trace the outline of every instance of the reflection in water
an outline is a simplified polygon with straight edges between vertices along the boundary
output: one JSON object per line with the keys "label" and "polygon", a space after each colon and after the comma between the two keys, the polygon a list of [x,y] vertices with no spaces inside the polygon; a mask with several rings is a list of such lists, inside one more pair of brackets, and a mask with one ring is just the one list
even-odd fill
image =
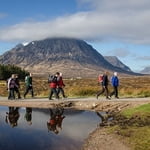
{"label": "reflection in water", "polygon": [[[79,150],[85,139],[97,126],[99,122],[99,117],[93,112],[84,111],[68,110],[64,110],[63,108],[47,109],[25,108],[17,108],[13,107],[9,108],[9,112],[6,113],[6,107],[0,107],[0,150],[28,150],[66,150]],[[53,118],[53,116],[56,122],[54,129],[55,128],[59,134],[55,134],[55,132],[49,126],[49,124]],[[6,116],[6,121],[8,124],[7,126],[4,120],[4,116]],[[13,123],[14,128],[11,127]],[[29,122],[29,124],[26,123]],[[48,127],[47,125],[48,122]]]}
{"label": "reflection in water", "polygon": [[32,108],[27,107],[26,110],[25,116],[24,117],[30,126],[32,123]]}
{"label": "reflection in water", "polygon": [[6,123],[10,124],[11,127],[14,127],[18,125],[18,123],[17,123],[20,116],[19,112],[19,108],[17,107],[9,107],[9,112],[6,112],[6,116],[5,121]]}
{"label": "reflection in water", "polygon": [[62,129],[62,122],[65,117],[64,115],[63,117],[64,109],[60,107],[61,108],[57,107],[56,109],[49,109],[50,111],[50,119],[47,123],[47,125],[48,131],[52,131],[56,134],[60,133],[59,132],[59,129]]}
{"label": "reflection in water", "polygon": [[99,126],[104,126],[108,125],[109,121],[113,120],[113,115],[111,113],[107,112],[106,113],[102,112],[96,112],[97,116],[99,116],[101,120],[99,124]]}

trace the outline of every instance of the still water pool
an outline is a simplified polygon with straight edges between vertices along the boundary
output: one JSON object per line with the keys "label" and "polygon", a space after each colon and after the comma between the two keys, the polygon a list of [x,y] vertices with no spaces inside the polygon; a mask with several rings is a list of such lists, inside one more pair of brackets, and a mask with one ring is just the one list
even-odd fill
{"label": "still water pool", "polygon": [[48,109],[16,108],[14,107],[10,108],[1,106],[0,109],[0,150],[79,150],[81,147],[85,139],[88,137],[89,133],[93,131],[101,121],[95,112],[84,111],[68,110],[63,110],[62,108],[52,109],[54,110]]}

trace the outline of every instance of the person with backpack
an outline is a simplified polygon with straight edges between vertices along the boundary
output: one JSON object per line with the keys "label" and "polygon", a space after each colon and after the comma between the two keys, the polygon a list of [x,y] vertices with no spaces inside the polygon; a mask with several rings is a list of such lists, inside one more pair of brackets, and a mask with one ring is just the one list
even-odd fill
{"label": "person with backpack", "polygon": [[59,99],[58,94],[56,89],[58,85],[57,77],[59,76],[59,72],[57,72],[56,75],[49,76],[48,82],[49,84],[50,89],[49,100],[52,100],[53,93],[54,94],[56,99]]}
{"label": "person with backpack", "polygon": [[7,87],[9,94],[8,95],[8,99],[14,100],[15,98],[15,93],[14,93],[15,91],[15,87],[19,87],[18,86],[15,81],[15,74],[10,75],[12,76],[7,80]]}
{"label": "person with backpack", "polygon": [[31,94],[31,95],[33,99],[34,95],[32,83],[32,73],[28,74],[25,78],[25,80],[26,90],[24,94],[24,99],[30,90]]}
{"label": "person with backpack", "polygon": [[100,91],[96,94],[96,96],[97,100],[99,96],[105,92],[106,96],[106,99],[110,99],[109,93],[108,90],[108,82],[109,84],[108,76],[108,72],[105,72],[101,78],[101,82],[100,82],[102,86],[102,90]]}
{"label": "person with backpack", "polygon": [[114,97],[118,99],[119,98],[118,95],[118,91],[119,81],[117,72],[114,72],[114,74],[111,79],[111,83],[113,87],[114,91],[113,89],[113,92],[110,93],[110,97],[114,95],[116,96]]}

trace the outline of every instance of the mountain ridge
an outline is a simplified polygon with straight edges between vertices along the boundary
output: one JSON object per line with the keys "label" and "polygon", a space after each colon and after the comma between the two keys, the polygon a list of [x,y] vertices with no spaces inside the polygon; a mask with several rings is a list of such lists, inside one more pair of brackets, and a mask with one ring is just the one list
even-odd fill
{"label": "mountain ridge", "polygon": [[150,66],[146,67],[139,73],[146,74],[150,74]]}
{"label": "mountain ridge", "polygon": [[46,39],[37,41],[33,41],[24,46],[23,44],[19,44],[14,48],[0,56],[0,63],[5,64],[14,64],[24,69],[34,73],[37,74],[53,74],[58,71],[62,72],[68,77],[92,77],[98,74],[107,70],[111,72],[115,71],[126,74],[135,75],[137,74],[131,71],[124,70],[121,68],[114,66],[107,61],[99,52],[90,45],[84,41],[79,39],[69,38],[48,38]]}
{"label": "mountain ridge", "polygon": [[128,66],[124,64],[115,56],[104,56],[105,59],[114,66],[121,68],[124,70],[128,71],[132,71]]}

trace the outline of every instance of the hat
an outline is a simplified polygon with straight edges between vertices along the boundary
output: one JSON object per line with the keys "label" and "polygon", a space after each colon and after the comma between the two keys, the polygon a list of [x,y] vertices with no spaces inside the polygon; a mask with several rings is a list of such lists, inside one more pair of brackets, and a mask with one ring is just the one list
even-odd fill
{"label": "hat", "polygon": [[60,76],[62,76],[63,75],[60,71]]}
{"label": "hat", "polygon": [[117,76],[117,72],[114,72],[114,76]]}

